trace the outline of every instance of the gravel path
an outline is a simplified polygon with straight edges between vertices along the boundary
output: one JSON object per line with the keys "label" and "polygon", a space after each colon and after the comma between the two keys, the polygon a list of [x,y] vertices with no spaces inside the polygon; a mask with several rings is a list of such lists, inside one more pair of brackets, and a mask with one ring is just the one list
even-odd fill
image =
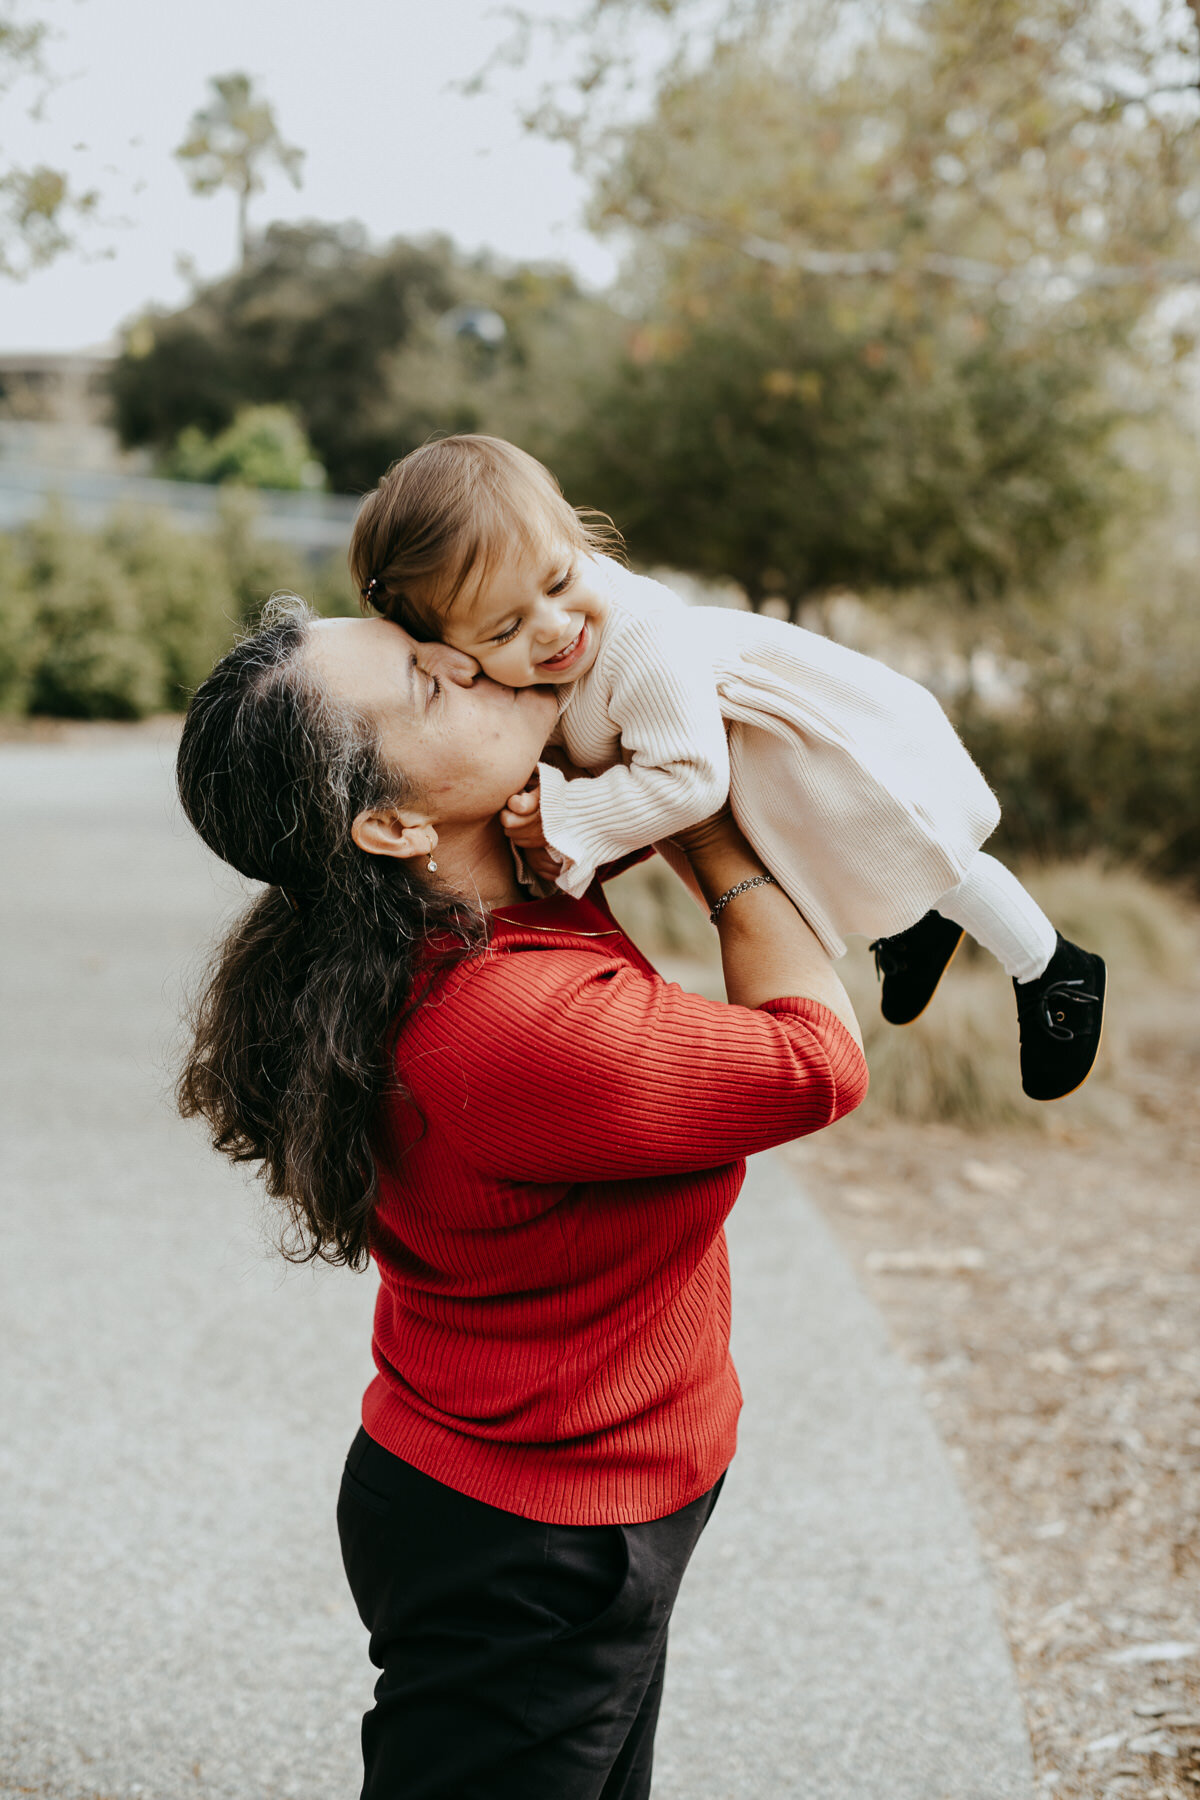
{"label": "gravel path", "polygon": [[[370,1279],[289,1271],[266,1251],[257,1195],[169,1113],[169,1049],[190,964],[238,889],[197,847],[170,807],[170,742],[146,733],[88,743],[0,747],[0,827],[7,866],[0,916],[5,1451],[0,1497],[4,1672],[0,1688],[0,1792],[77,1799],[350,1800],[357,1791],[357,1725],[372,1675],[339,1565],[332,1512],[339,1470],[369,1366]],[[1029,1800],[1029,1753],[1009,1659],[966,1512],[916,1389],[824,1227],[778,1162],[754,1170],[733,1227],[738,1358],[748,1399],[740,1454],[680,1602],[655,1800]]]}

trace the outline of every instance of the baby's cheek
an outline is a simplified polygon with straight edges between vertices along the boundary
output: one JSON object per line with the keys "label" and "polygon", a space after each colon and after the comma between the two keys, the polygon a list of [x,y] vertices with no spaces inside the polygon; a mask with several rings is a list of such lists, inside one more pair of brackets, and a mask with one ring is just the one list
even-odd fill
{"label": "baby's cheek", "polygon": [[503,672],[504,658],[502,653],[495,651],[477,651],[473,653],[480,668],[486,676],[498,682],[507,683],[507,678]]}
{"label": "baby's cheek", "polygon": [[523,652],[519,654],[508,654],[498,653],[482,660],[486,674],[499,683],[512,687],[525,687],[538,684],[538,679],[530,667],[528,658]]}

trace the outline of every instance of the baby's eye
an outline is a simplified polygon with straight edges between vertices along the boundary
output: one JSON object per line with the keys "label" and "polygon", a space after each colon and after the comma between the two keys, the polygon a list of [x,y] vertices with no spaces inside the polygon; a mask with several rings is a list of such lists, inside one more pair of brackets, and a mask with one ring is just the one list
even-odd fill
{"label": "baby's eye", "polygon": [[498,645],[502,645],[512,640],[517,634],[523,622],[519,617],[515,622],[493,638],[491,642]]}
{"label": "baby's eye", "polygon": [[566,591],[571,585],[575,576],[575,569],[573,565],[548,591],[551,597],[557,597]]}

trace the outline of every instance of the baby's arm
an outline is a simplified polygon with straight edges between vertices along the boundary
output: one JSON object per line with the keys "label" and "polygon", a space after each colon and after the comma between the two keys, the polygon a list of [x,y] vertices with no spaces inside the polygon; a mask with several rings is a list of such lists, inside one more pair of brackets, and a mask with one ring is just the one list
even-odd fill
{"label": "baby's arm", "polygon": [[686,613],[665,618],[636,617],[623,621],[591,678],[608,680],[608,715],[621,734],[623,761],[598,776],[568,782],[557,768],[540,766],[540,813],[545,842],[563,863],[557,877],[559,887],[571,895],[583,894],[599,866],[709,817],[727,798],[729,777],[728,750],[712,666],[688,638]]}

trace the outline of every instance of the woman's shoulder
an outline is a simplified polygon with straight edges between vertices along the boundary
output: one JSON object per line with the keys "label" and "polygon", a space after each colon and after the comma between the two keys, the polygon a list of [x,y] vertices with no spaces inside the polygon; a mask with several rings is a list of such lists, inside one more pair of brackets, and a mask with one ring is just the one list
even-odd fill
{"label": "woman's shoulder", "polygon": [[404,1022],[402,1037],[415,1033],[445,1035],[486,1026],[495,1016],[499,1026],[521,1017],[540,1016],[556,998],[560,1003],[579,983],[607,977],[617,965],[632,966],[634,953],[614,919],[593,900],[556,894],[548,900],[517,904],[491,916],[488,943],[462,957],[443,954],[438,944],[431,945]]}
{"label": "woman's shoulder", "polygon": [[392,1054],[403,1088],[421,1103],[451,1086],[463,1102],[496,1086],[517,1086],[530,1072],[552,1067],[563,1080],[596,1050],[596,1039],[628,1038],[636,1027],[630,1021],[644,1009],[637,997],[661,978],[634,966],[618,933],[590,938],[568,933],[500,932],[486,948],[450,966],[429,969],[414,989],[411,1002],[392,1039]]}

